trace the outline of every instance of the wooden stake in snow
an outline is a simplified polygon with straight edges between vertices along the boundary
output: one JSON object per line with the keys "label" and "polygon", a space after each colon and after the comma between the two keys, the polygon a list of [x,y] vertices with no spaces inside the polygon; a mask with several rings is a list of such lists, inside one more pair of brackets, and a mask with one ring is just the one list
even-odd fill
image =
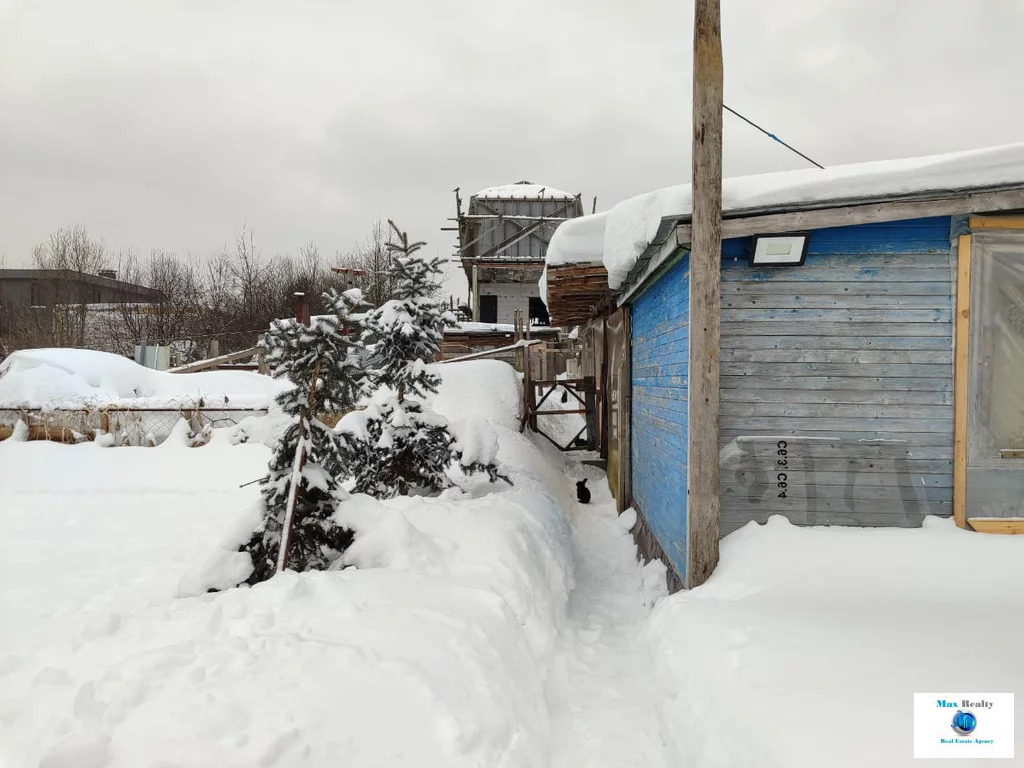
{"label": "wooden stake in snow", "polygon": [[696,0],[694,26],[692,176],[693,203],[690,266],[690,339],[689,348],[688,479],[687,572],[684,576],[686,588],[692,588],[705,582],[718,562],[720,513],[719,434],[721,211],[723,69],[720,21],[720,0]]}
{"label": "wooden stake in snow", "polygon": [[302,470],[305,462],[306,444],[309,434],[309,419],[322,361],[318,359],[314,367],[311,384],[306,407],[301,410],[299,426],[299,440],[290,478],[289,496],[282,525],[281,540],[275,572],[279,573],[287,568],[291,537],[294,524],[294,514],[300,487]]}
{"label": "wooden stake in snow", "polygon": [[290,480],[290,491],[284,518],[282,523],[281,542],[275,572],[279,573],[287,568],[291,536],[294,519],[294,514],[301,478],[301,474],[305,456],[305,437],[300,426],[300,441],[297,448]]}

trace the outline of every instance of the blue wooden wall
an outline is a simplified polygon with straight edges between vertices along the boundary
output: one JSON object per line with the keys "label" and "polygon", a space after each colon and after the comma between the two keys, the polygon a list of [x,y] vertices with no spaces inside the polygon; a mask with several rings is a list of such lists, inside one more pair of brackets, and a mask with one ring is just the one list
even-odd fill
{"label": "blue wooden wall", "polygon": [[[811,233],[805,266],[751,269],[747,261],[750,237],[723,242],[721,433],[722,455],[722,535],[750,521],[781,513],[797,524],[919,525],[925,514],[950,514],[952,489],[952,270],[949,216],[818,230]],[[677,573],[686,574],[686,523],[688,316],[688,258],[684,258],[643,291],[632,305],[632,479],[634,500]],[[777,441],[786,439],[786,498],[779,498]]]}
{"label": "blue wooden wall", "polygon": [[686,574],[687,432],[689,323],[689,261],[684,257],[633,303],[631,348],[632,388],[631,439],[632,447],[632,495],[635,503],[677,573]]}

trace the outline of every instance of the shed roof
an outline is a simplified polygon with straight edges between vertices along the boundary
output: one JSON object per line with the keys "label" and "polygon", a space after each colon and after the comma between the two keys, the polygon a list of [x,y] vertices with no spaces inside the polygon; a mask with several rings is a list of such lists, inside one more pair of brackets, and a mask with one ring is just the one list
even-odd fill
{"label": "shed roof", "polygon": [[156,299],[160,299],[163,295],[160,290],[142,285],[128,282],[106,276],[64,269],[0,269],[0,281],[7,280],[61,280],[115,289],[126,292],[130,292]]}
{"label": "shed roof", "polygon": [[[851,164],[823,169],[810,169],[723,179],[723,217],[730,220],[767,214],[816,210],[921,199],[954,197],[973,192],[1024,189],[1024,143],[916,158]],[[691,184],[682,184],[624,200],[604,214],[580,217],[563,223],[556,231],[547,250],[547,264],[603,263],[608,272],[610,288],[619,289],[641,256],[653,246],[663,242],[676,224],[688,222],[692,211]]]}

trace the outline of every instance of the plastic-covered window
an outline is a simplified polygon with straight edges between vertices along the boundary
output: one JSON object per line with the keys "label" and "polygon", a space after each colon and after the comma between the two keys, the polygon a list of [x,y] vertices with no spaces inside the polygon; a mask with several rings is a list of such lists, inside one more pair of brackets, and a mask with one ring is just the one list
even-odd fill
{"label": "plastic-covered window", "polygon": [[1024,233],[983,233],[974,236],[972,246],[970,373],[969,462],[986,463],[1012,457],[1016,451],[1024,457]]}
{"label": "plastic-covered window", "polygon": [[972,257],[968,413],[967,517],[1024,517],[1024,353],[1024,232],[977,232],[972,238]]}

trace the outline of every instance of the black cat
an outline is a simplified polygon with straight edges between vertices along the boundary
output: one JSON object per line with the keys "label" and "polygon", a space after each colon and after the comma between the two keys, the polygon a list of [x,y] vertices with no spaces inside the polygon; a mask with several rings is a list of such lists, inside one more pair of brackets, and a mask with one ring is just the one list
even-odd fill
{"label": "black cat", "polygon": [[586,486],[587,480],[585,479],[576,483],[578,501],[583,504],[589,503],[591,499],[591,492]]}

